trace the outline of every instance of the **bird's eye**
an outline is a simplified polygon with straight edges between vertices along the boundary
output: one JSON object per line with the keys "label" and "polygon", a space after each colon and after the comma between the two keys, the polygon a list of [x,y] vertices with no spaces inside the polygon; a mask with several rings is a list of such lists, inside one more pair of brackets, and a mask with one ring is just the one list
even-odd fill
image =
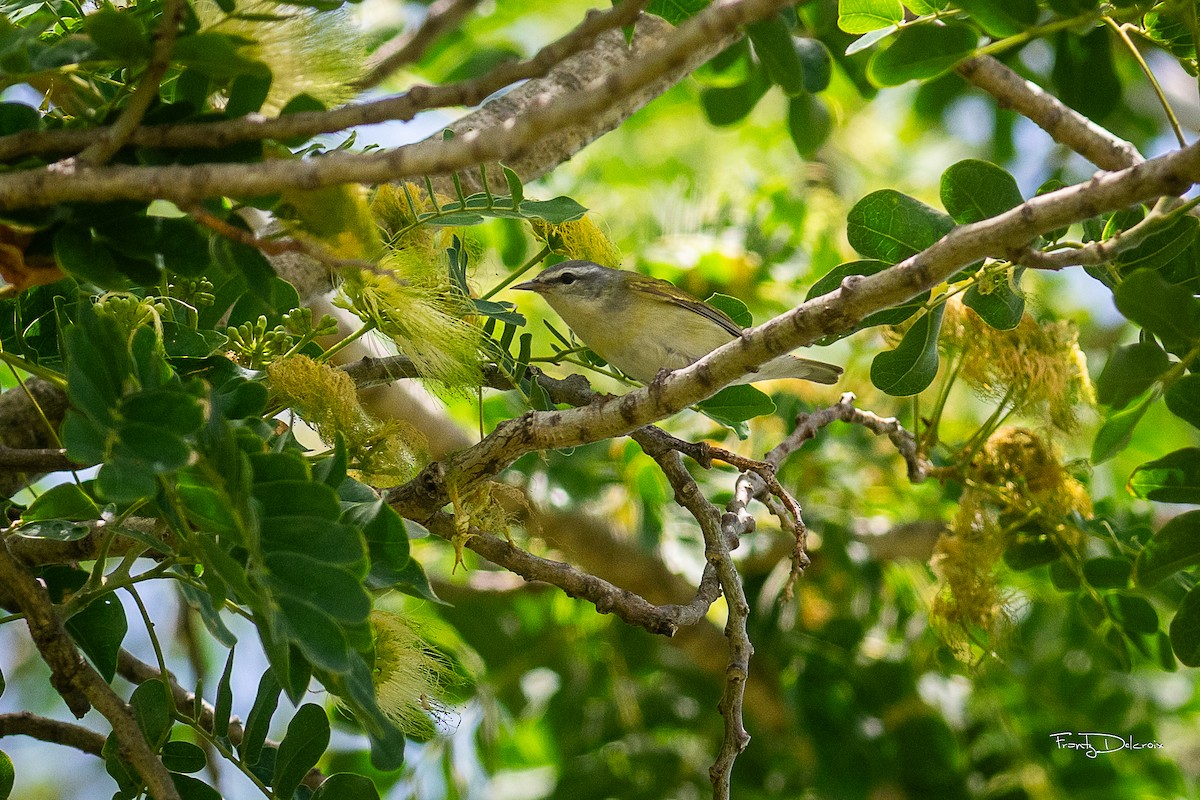
{"label": "bird's eye", "polygon": [[573,284],[576,280],[576,276],[569,272],[561,274],[559,281],[564,285],[568,285]]}

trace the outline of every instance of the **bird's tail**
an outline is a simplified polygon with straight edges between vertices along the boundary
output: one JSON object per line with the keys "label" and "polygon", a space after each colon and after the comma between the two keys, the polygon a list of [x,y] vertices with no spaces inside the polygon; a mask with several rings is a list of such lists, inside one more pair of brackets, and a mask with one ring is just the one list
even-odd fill
{"label": "bird's tail", "polygon": [[748,375],[740,382],[744,383],[787,378],[801,379],[822,384],[833,384],[838,381],[843,371],[842,367],[824,362],[793,356],[789,354],[778,357],[765,364],[757,371]]}

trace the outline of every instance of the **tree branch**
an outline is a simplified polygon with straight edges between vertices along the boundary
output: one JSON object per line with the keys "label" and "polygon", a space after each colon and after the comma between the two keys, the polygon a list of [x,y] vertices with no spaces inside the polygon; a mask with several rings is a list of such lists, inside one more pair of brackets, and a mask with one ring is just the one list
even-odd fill
{"label": "tree branch", "polygon": [[39,716],[29,712],[0,713],[0,738],[12,735],[23,735],[44,741],[71,747],[95,756],[101,756],[106,737],[102,734],[80,725]]}
{"label": "tree branch", "polygon": [[420,59],[431,45],[446,32],[457,26],[482,0],[438,0],[428,7],[425,18],[416,30],[384,44],[373,53],[368,73],[355,84],[357,89],[366,89],[378,85],[399,69]]}
{"label": "tree branch", "polygon": [[[627,623],[657,634],[673,636],[681,627],[694,624],[702,618],[708,607],[703,601],[708,587],[702,582],[697,599],[683,605],[674,604],[655,606],[640,596],[580,570],[568,564],[539,557],[487,532],[471,527],[465,546],[490,561],[530,581],[538,581],[554,585],[571,597],[584,599],[593,604],[600,613],[611,613]],[[424,523],[426,528],[436,535],[452,542],[459,535],[452,515],[438,511]]]}
{"label": "tree branch", "polygon": [[1133,144],[1120,138],[1064,104],[1055,97],[1021,76],[991,55],[966,60],[955,69],[961,77],[992,95],[1001,107],[1010,108],[1035,123],[1049,134],[1053,140],[1069,148],[1103,169],[1120,170],[1141,163],[1144,159]]}
{"label": "tree branch", "polygon": [[484,441],[439,463],[413,481],[388,493],[387,498],[406,517],[419,519],[446,504],[445,478],[450,475],[459,487],[492,477],[526,452],[577,445],[623,435],[671,415],[702,400],[772,358],[832,334],[847,331],[867,315],[897,305],[947,279],[964,266],[989,256],[1014,260],[1038,234],[1112,210],[1162,196],[1177,196],[1200,177],[1200,145],[1194,145],[1115,173],[1101,173],[1085,183],[1038,196],[1005,213],[980,222],[957,227],[932,246],[893,267],[869,276],[848,276],[835,291],[813,299],[749,331],[686,368],[661,375],[648,386],[618,397],[603,397],[585,407],[553,412],[531,412],[500,424]]}
{"label": "tree branch", "polygon": [[[631,23],[636,16],[623,5],[610,11],[592,13],[574,30],[544,48],[531,59],[510,64],[502,64],[486,74],[470,80],[438,86],[418,85],[401,95],[320,112],[305,112],[270,118],[250,115],[231,120],[146,126],[136,129],[127,141],[134,146],[154,148],[222,148],[239,142],[272,139],[308,138],[323,133],[335,133],[351,127],[394,121],[410,121],[421,111],[450,106],[472,106],[517,81],[541,77],[571,55],[593,44],[596,38],[606,30]],[[86,130],[26,131],[0,137],[0,162],[26,155],[44,153],[66,153],[81,150],[103,133],[103,129]]]}
{"label": "tree branch", "polygon": [[0,540],[0,582],[10,593],[24,615],[31,637],[51,671],[51,683],[77,717],[81,717],[93,706],[109,721],[118,742],[121,754],[134,768],[156,800],[181,800],[163,763],[151,749],[140,729],[131,709],[83,658],[66,632],[45,589],[21,568],[10,552],[6,542]]}
{"label": "tree branch", "polygon": [[243,196],[268,194],[288,189],[312,189],[343,183],[380,183],[428,175],[447,174],[480,164],[521,157],[545,136],[576,130],[579,122],[599,113],[606,124],[611,121],[605,113],[617,100],[640,95],[679,70],[714,40],[721,40],[740,25],[758,19],[787,4],[784,0],[725,0],[713,4],[683,24],[663,45],[633,58],[591,86],[546,105],[536,107],[498,127],[467,133],[448,141],[425,142],[390,150],[357,154],[335,153],[303,161],[269,160],[247,169],[245,164],[203,164],[191,166],[117,166],[55,170],[41,169],[0,175],[0,208],[9,209],[51,205],[64,202],[168,199],[182,206],[210,196]]}

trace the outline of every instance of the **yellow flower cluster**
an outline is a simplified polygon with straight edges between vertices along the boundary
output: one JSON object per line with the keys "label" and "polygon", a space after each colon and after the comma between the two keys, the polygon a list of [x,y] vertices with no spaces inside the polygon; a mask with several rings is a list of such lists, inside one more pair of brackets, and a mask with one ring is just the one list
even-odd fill
{"label": "yellow flower cluster", "polygon": [[1059,321],[1040,323],[1027,313],[1013,330],[1001,331],[992,328],[957,298],[947,301],[940,343],[949,353],[962,355],[961,376],[982,395],[999,400],[1026,414],[1044,411],[1051,425],[1063,431],[1073,431],[1077,426],[1077,411],[1080,406],[1095,404],[1095,397],[1084,355],[1079,347],[1077,331],[1070,322]]}
{"label": "yellow flower cluster", "polygon": [[621,251],[588,214],[579,219],[557,224],[553,224],[540,220],[529,220],[535,236],[548,243],[555,239],[555,252],[573,259],[580,259],[594,262],[612,268],[619,268],[622,260]]}
{"label": "yellow flower cluster", "polygon": [[451,677],[451,669],[444,657],[425,643],[415,629],[400,615],[375,609],[368,617],[374,633],[374,654],[373,681],[379,706],[408,736],[420,740],[431,738],[436,732],[435,723],[448,721],[452,714],[439,696]]}
{"label": "yellow flower cluster", "polygon": [[424,437],[415,429],[400,420],[381,421],[370,416],[361,406],[352,379],[343,372],[302,355],[272,361],[267,368],[273,391],[278,398],[312,426],[326,443],[332,445],[340,434],[346,445],[352,467],[364,482],[378,486],[392,486],[411,478],[420,464],[426,461]]}
{"label": "yellow flower cluster", "polygon": [[968,470],[957,514],[936,545],[931,565],[941,583],[930,612],[931,621],[959,659],[969,660],[976,630],[993,640],[1002,635],[1008,619],[1005,609],[1006,599],[996,580],[995,568],[1007,548],[1021,537],[1046,538],[1060,553],[1078,550],[1084,536],[1069,520],[1075,514],[1088,518],[1092,512],[1090,497],[1085,488],[1065,470],[1053,445],[1032,431],[1019,428],[1001,428],[987,442]]}

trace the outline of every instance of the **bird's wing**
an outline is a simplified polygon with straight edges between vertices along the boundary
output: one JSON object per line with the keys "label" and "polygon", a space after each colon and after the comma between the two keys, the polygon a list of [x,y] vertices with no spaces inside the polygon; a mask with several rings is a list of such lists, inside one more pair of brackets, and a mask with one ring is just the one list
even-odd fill
{"label": "bird's wing", "polygon": [[743,333],[743,329],[725,313],[710,305],[690,296],[683,297],[677,296],[683,292],[668,282],[655,279],[653,282],[648,282],[639,288],[649,293],[657,295],[677,305],[690,310],[712,321],[733,336],[739,336]]}

